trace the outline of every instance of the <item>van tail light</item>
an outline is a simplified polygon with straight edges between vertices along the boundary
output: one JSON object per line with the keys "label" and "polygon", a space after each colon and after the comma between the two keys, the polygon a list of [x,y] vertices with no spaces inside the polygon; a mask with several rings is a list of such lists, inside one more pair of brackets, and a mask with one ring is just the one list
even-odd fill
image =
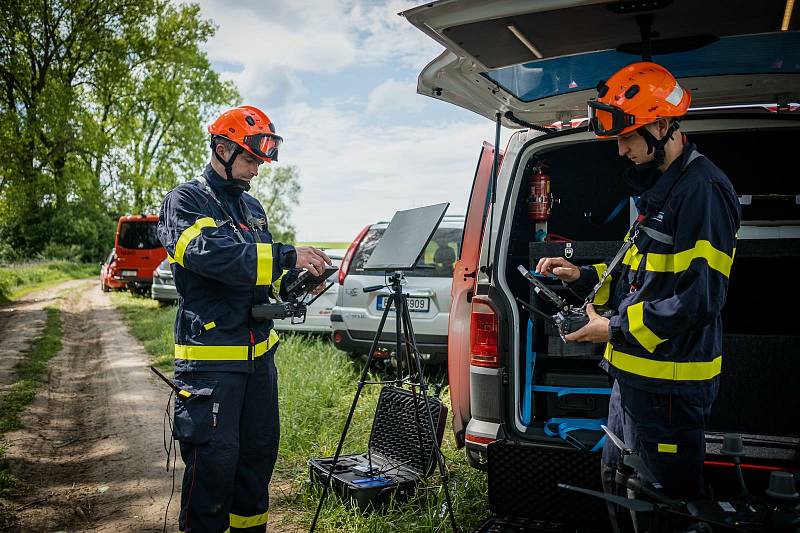
{"label": "van tail light", "polygon": [[471,365],[490,368],[499,368],[498,335],[499,331],[497,314],[489,299],[483,296],[473,296],[472,303],[470,325],[470,361]]}
{"label": "van tail light", "polygon": [[348,248],[342,260],[338,274],[338,281],[340,285],[342,285],[348,272],[353,257],[360,244],[370,227],[368,224],[359,233]]}

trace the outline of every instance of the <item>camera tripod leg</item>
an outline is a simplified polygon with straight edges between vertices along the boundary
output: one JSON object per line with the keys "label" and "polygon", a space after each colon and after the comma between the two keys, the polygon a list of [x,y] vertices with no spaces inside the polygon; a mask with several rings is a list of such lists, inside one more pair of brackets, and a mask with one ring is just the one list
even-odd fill
{"label": "camera tripod leg", "polygon": [[376,335],[370,348],[367,359],[361,374],[349,413],[345,422],[339,442],[327,475],[323,489],[309,532],[310,533],[314,532],[323,505],[329,491],[333,473],[340,457],[344,442],[346,438],[362,390],[366,382],[370,366],[391,307],[394,302],[395,296],[391,294],[383,312],[381,318]]}
{"label": "camera tripod leg", "polygon": [[[415,345],[413,335],[410,328],[410,314],[408,311],[407,296],[402,294],[398,297],[402,303],[403,308],[400,314],[404,336],[404,342],[406,346],[406,354],[407,364],[414,408],[415,426],[417,433],[420,468],[424,469],[426,465],[422,435],[422,424],[420,412],[420,407],[419,396],[417,388],[419,381],[418,375],[415,383],[413,373],[412,358],[416,359],[420,357]],[[427,401],[423,400],[427,409]],[[435,432],[431,437],[435,439]],[[408,315],[409,319],[405,319]]]}
{"label": "camera tripod leg", "polygon": [[428,400],[428,387],[422,369],[420,354],[416,344],[413,328],[408,308],[404,305],[403,310],[403,317],[409,331],[409,336],[412,346],[418,379],[425,406],[425,412],[431,434],[433,446],[433,450],[436,457],[445,496],[445,499],[453,533],[458,533],[458,529],[454,514],[453,506],[449,488],[449,478],[447,473],[447,469],[441,449],[441,445],[436,438],[436,430]]}

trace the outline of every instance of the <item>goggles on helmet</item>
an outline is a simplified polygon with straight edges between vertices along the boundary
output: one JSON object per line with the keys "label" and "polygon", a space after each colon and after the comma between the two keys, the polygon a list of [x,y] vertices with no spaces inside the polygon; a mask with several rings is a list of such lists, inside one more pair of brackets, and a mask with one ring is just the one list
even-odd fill
{"label": "goggles on helmet", "polygon": [[277,161],[278,150],[283,141],[282,137],[269,133],[259,133],[254,135],[248,135],[244,137],[242,142],[257,156],[264,159],[268,159],[272,161]]}
{"label": "goggles on helmet", "polygon": [[589,124],[589,128],[595,132],[597,136],[614,136],[620,134],[624,129],[636,124],[636,117],[623,111],[618,107],[592,100],[588,102]]}

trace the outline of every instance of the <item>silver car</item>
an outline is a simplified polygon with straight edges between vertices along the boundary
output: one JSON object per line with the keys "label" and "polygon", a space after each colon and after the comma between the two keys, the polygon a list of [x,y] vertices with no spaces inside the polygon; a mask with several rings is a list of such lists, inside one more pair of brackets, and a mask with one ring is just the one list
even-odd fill
{"label": "silver car", "polygon": [[153,282],[151,286],[151,298],[158,301],[160,305],[164,306],[169,305],[178,301],[178,295],[168,260],[164,259],[153,272]]}
{"label": "silver car", "polygon": [[[292,324],[291,319],[277,320],[274,323],[274,329],[281,331],[290,331],[314,333],[331,333],[332,329],[331,322],[331,316],[333,308],[336,302],[339,288],[337,274],[334,274],[329,280],[335,283],[324,293],[317,298],[307,309],[306,319],[304,323],[300,324]],[[334,266],[339,266],[346,251],[337,249],[322,249],[331,259]]]}
{"label": "silver car", "polygon": [[[418,268],[406,274],[406,290],[409,295],[409,307],[417,343],[425,362],[429,364],[443,364],[447,358],[447,337],[453,268],[461,248],[464,222],[464,216],[446,216],[434,234],[418,264]],[[364,228],[343,259],[339,278],[341,285],[336,305],[331,318],[334,332],[333,339],[337,348],[355,355],[367,354],[376,333],[384,307],[390,293],[389,288],[365,294],[362,288],[384,283],[384,273],[364,270],[364,266],[387,227],[388,222],[380,222]],[[377,357],[388,358],[393,356],[395,337],[393,322],[389,322],[382,336]],[[393,320],[395,314],[390,312],[389,321]]]}

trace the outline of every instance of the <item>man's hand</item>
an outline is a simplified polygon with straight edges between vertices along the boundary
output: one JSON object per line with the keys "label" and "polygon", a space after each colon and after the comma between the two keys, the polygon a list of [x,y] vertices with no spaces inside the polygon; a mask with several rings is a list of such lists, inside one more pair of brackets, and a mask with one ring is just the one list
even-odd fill
{"label": "man's hand", "polygon": [[609,341],[609,319],[601,316],[597,314],[592,304],[589,304],[586,309],[587,314],[589,318],[589,322],[582,328],[566,336],[565,339],[571,342],[582,342],[603,343]]}
{"label": "man's hand", "polygon": [[580,272],[579,268],[565,259],[558,257],[540,258],[535,270],[537,273],[545,275],[549,274],[553,274],[559,279],[565,282],[573,282],[578,280],[580,276]]}
{"label": "man's hand", "polygon": [[323,252],[313,247],[295,247],[296,257],[296,268],[305,268],[315,276],[321,275],[324,271],[326,264],[331,265],[332,263],[330,258]]}

